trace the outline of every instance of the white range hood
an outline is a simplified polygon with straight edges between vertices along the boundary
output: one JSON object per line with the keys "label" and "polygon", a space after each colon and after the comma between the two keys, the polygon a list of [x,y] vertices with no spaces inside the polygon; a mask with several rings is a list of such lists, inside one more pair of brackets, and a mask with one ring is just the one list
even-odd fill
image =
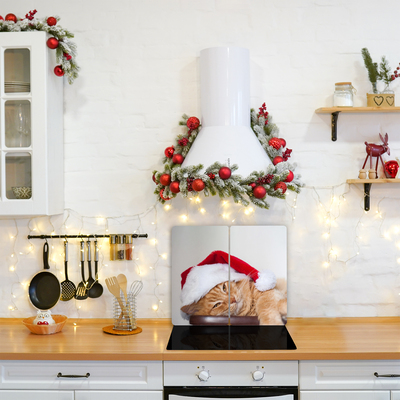
{"label": "white range hood", "polygon": [[182,165],[183,167],[193,165],[203,164],[205,168],[217,161],[223,163],[238,164],[239,168],[236,172],[244,177],[254,171],[264,170],[272,163],[250,127],[250,73],[249,49],[234,47],[218,47],[201,50],[200,57],[201,109],[202,113],[201,121],[202,127]]}

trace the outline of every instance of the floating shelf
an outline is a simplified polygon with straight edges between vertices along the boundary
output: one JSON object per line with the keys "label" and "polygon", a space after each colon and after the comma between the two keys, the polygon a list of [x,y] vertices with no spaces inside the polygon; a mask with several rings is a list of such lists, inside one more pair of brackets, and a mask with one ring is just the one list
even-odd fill
{"label": "floating shelf", "polygon": [[364,210],[369,212],[370,208],[370,192],[371,186],[372,184],[393,183],[400,183],[400,179],[388,178],[384,178],[380,179],[348,179],[346,182],[349,184],[357,184],[359,183],[364,184]]}
{"label": "floating shelf", "polygon": [[332,130],[331,137],[332,141],[337,141],[337,124],[339,113],[343,112],[344,113],[400,113],[400,107],[389,107],[385,108],[381,107],[326,107],[324,108],[319,108],[314,111],[318,114],[331,114],[332,118]]}

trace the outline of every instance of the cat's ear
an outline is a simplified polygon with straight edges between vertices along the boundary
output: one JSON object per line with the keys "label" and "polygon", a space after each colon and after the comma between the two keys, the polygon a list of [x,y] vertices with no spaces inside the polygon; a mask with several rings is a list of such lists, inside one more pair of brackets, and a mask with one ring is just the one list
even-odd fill
{"label": "cat's ear", "polygon": [[192,303],[193,304],[182,306],[180,310],[189,315],[191,315],[198,311],[199,309],[198,304],[196,303]]}

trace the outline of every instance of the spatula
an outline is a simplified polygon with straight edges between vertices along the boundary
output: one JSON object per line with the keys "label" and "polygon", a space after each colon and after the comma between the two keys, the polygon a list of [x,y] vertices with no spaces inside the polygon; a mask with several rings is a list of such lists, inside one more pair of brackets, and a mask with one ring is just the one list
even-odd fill
{"label": "spatula", "polygon": [[122,301],[120,296],[121,290],[116,277],[112,276],[113,277],[106,278],[105,280],[107,287],[111,294],[113,294],[116,298],[123,314],[127,318],[128,322],[127,320],[129,326],[131,325],[129,316]]}
{"label": "spatula", "polygon": [[124,274],[120,274],[117,276],[117,280],[121,290],[122,290],[123,293],[125,298],[125,303],[126,305],[128,300],[127,291],[127,279],[125,275]]}

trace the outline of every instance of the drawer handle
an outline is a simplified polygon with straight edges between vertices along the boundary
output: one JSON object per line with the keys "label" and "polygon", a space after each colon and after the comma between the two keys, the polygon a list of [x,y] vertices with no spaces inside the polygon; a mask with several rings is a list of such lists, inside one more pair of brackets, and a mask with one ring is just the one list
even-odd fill
{"label": "drawer handle", "polygon": [[57,375],[57,378],[89,378],[90,374],[91,373],[87,373],[84,375],[63,375],[60,371]]}
{"label": "drawer handle", "polygon": [[399,374],[385,374],[381,375],[376,372],[375,371],[374,376],[378,378],[384,377],[382,378],[399,378],[400,376]]}

